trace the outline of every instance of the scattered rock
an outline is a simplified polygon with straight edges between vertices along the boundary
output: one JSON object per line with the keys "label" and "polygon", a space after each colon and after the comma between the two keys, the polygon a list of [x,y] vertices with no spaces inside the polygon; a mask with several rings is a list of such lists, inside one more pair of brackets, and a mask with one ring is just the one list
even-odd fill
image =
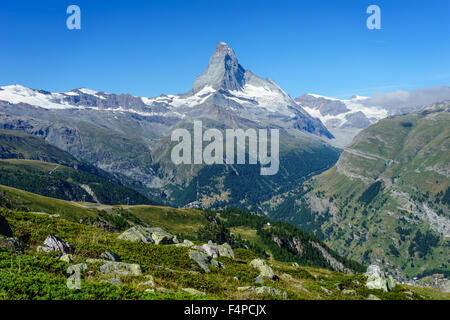
{"label": "scattered rock", "polygon": [[174,246],[181,247],[190,247],[194,246],[194,243],[188,240],[185,240],[181,243],[174,244],[176,245]]}
{"label": "scattered rock", "polygon": [[450,292],[450,280],[448,279],[439,279],[438,278],[437,283],[435,287],[439,290],[448,293]]}
{"label": "scattered rock", "polygon": [[266,294],[270,295],[281,296],[281,297],[286,299],[288,298],[288,294],[284,291],[270,287],[266,286],[258,287],[252,287],[246,286],[248,287],[237,287],[238,291],[249,291],[254,293],[258,295],[266,295]]}
{"label": "scattered rock", "polygon": [[217,267],[220,268],[225,268],[224,264],[214,259],[211,259],[210,262],[211,266]]}
{"label": "scattered rock", "polygon": [[153,244],[173,244],[177,243],[176,237],[160,228],[156,227],[152,228],[148,228],[140,226],[136,226],[127,230],[121,234],[118,238],[124,240],[135,242],[141,242]]}
{"label": "scattered rock", "polygon": [[331,291],[326,288],[322,286],[320,287],[322,291],[324,291],[326,294],[330,295],[331,293]]}
{"label": "scattered rock", "polygon": [[117,276],[115,275],[130,276],[137,276],[142,275],[142,271],[141,267],[137,264],[131,264],[120,262],[107,262],[101,266],[100,269],[100,273],[107,275],[112,275]]}
{"label": "scattered rock", "polygon": [[189,252],[189,257],[197,263],[200,267],[202,269],[206,272],[210,272],[209,264],[210,264],[211,257],[203,253],[197,251],[191,250]]}
{"label": "scattered rock", "polygon": [[342,294],[352,296],[356,296],[357,294],[355,290],[351,289],[344,289],[343,291],[342,289]]}
{"label": "scattered rock", "polygon": [[72,254],[65,254],[63,255],[59,258],[60,260],[68,263],[72,263],[73,262],[73,258]]}
{"label": "scattered rock", "polygon": [[257,276],[254,280],[254,283],[257,284],[264,284],[264,277],[261,275]]}
{"label": "scattered rock", "polygon": [[299,267],[299,264],[296,262],[295,262],[291,264],[293,265],[291,266],[295,267]]}
{"label": "scattered rock", "polygon": [[182,291],[184,291],[190,294],[195,295],[206,295],[206,293],[192,288],[182,288]]}
{"label": "scattered rock", "polygon": [[396,283],[396,282],[390,275],[387,279],[384,272],[382,272],[379,266],[373,264],[369,266],[366,273],[365,273],[367,277],[366,287],[370,289],[380,289],[386,291],[390,291],[395,287]]}
{"label": "scattered rock", "polygon": [[109,250],[107,250],[103,253],[102,253],[100,257],[103,259],[108,261],[119,262],[121,261],[118,255],[113,252]]}
{"label": "scattered rock", "polygon": [[176,238],[176,237],[171,234],[160,228],[156,227],[157,228],[148,228],[148,230],[151,234],[153,240],[155,244],[174,244],[178,242]]}
{"label": "scattered rock", "polygon": [[13,237],[4,237],[0,236],[0,246],[17,254],[23,254],[24,252],[24,246],[22,242],[17,238]]}
{"label": "scattered rock", "polygon": [[201,246],[194,246],[191,248],[196,249],[202,251],[212,258],[215,258],[219,257],[219,252],[215,247],[208,244],[204,244]]}
{"label": "scattered rock", "polygon": [[70,244],[66,242],[65,242],[57,237],[52,235],[49,235],[45,240],[43,246],[38,246],[37,249],[38,252],[58,252],[62,254],[68,254],[73,252],[73,250]]}
{"label": "scattered rock", "polygon": [[216,244],[211,241],[210,241],[206,244],[201,245],[203,246],[193,246],[193,248],[202,251],[213,258],[216,258],[222,256],[234,259],[235,257],[234,253],[231,247],[228,243],[225,243],[221,245]]}
{"label": "scattered rock", "polygon": [[208,245],[215,248],[219,252],[219,256],[227,257],[233,259],[235,259],[235,256],[233,251],[231,247],[228,243],[225,243],[221,245],[215,244],[211,241],[210,242],[209,240]]}
{"label": "scattered rock", "polygon": [[267,278],[274,280],[278,279],[277,278],[274,273],[271,267],[262,259],[258,259],[255,259],[250,262],[250,266],[254,267],[255,268],[260,271],[260,275]]}
{"label": "scattered rock", "polygon": [[210,272],[210,266],[212,266],[224,268],[224,265],[205,253],[193,250],[189,250],[189,257],[197,263],[200,267],[202,269],[206,272]]}
{"label": "scattered rock", "polygon": [[11,237],[13,237],[13,233],[8,222],[5,217],[0,215],[0,235],[10,238]]}
{"label": "scattered rock", "polygon": [[145,228],[141,226],[135,226],[125,231],[121,234],[118,237],[118,239],[130,241],[135,242],[154,243],[154,241],[151,234],[148,230],[148,228]]}

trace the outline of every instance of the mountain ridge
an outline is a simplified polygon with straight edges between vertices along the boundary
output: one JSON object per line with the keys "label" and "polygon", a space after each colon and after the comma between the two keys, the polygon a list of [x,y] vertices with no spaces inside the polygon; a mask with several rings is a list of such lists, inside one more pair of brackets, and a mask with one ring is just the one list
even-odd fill
{"label": "mountain ridge", "polygon": [[335,166],[316,177],[284,199],[286,205],[294,203],[295,213],[272,211],[271,217],[299,225],[307,231],[317,235],[340,253],[364,263],[381,263],[383,268],[395,274],[402,279],[406,276],[413,278],[425,273],[446,274],[447,280],[450,274],[448,267],[450,230],[449,207],[450,186],[448,166],[450,162],[449,153],[450,134],[448,124],[450,120],[450,100],[426,106],[423,110],[403,115],[391,116],[372,125],[358,134],[350,146],[345,149]]}
{"label": "mountain ridge", "polygon": [[[17,86],[1,87],[0,100],[7,101],[0,104],[0,128],[19,130],[38,136],[78,158],[85,160],[110,173],[123,175],[145,188],[146,196],[159,197],[168,204],[175,204],[181,206],[200,201],[199,206],[212,202],[200,199],[214,199],[214,205],[234,204],[241,207],[259,210],[255,199],[256,195],[270,194],[293,183],[295,179],[300,178],[298,166],[302,175],[327,168],[337,159],[339,151],[324,141],[333,137],[320,120],[312,117],[272,80],[261,78],[240,66],[234,52],[224,43],[219,43],[205,71],[194,81],[193,90],[179,95],[163,95],[154,98],[136,97],[129,95],[118,95],[81,88],[63,93],[54,93]],[[222,167],[214,167],[215,171],[200,165],[175,166],[171,161],[169,149],[175,145],[170,139],[171,132],[178,128],[192,130],[194,120],[202,120],[204,128],[233,129],[278,129],[280,133],[280,150],[281,166],[279,175],[269,179],[255,175],[258,168],[247,165],[240,165],[237,171],[226,164]],[[201,184],[212,179],[218,183],[211,188]],[[236,180],[234,176],[237,172],[246,179]],[[248,187],[256,179],[257,190]],[[199,185],[201,190],[197,190],[198,174],[202,177]],[[176,200],[181,197],[185,200],[181,203]],[[184,189],[192,190],[183,194]]]}

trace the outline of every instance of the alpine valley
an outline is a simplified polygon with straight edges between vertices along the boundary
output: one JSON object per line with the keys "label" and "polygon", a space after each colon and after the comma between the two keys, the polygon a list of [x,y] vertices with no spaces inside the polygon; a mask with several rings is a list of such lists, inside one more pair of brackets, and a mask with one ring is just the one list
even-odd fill
{"label": "alpine valley", "polygon": [[[309,93],[293,99],[272,80],[259,77],[240,65],[234,52],[225,42],[219,42],[205,71],[196,78],[190,91],[182,94],[140,97],[81,88],[58,93],[16,85],[0,86],[0,218],[9,221],[7,233],[16,233],[18,241],[26,244],[24,260],[32,261],[38,243],[61,240],[47,237],[50,231],[75,245],[75,261],[98,264],[101,251],[112,248],[128,263],[140,263],[145,271],[152,272],[157,283],[150,286],[159,298],[181,298],[206,295],[217,298],[247,298],[259,295],[310,299],[349,298],[423,299],[448,298],[448,294],[415,286],[430,286],[448,292],[450,272],[450,152],[450,101],[442,101],[426,106],[421,104],[389,106],[375,103],[370,97],[355,96],[345,101]],[[171,141],[171,132],[180,128],[193,132],[193,121],[202,121],[203,129],[279,129],[279,172],[272,176],[260,175],[260,165],[244,164],[173,164],[170,152],[177,142]],[[403,284],[393,289],[391,277],[385,291],[366,287],[363,273],[370,264],[377,264]],[[221,252],[233,249],[232,259],[206,260],[213,267],[200,263],[198,254],[188,251],[195,244],[213,247]],[[265,278],[270,287],[259,287],[263,282],[254,271],[268,267],[258,257],[270,260],[275,273]],[[52,281],[60,281],[63,265],[44,275]],[[136,298],[135,294],[118,289],[117,296]],[[6,281],[19,292],[20,281],[12,278]],[[46,266],[59,260],[53,257],[40,257]],[[131,280],[120,279],[134,290],[139,286]],[[99,298],[96,285],[89,287],[94,298]],[[124,240],[147,242],[144,248]],[[240,292],[233,281],[245,286]],[[157,291],[157,285],[171,289]],[[183,283],[176,283],[176,272]],[[232,246],[221,247],[226,242]]]}

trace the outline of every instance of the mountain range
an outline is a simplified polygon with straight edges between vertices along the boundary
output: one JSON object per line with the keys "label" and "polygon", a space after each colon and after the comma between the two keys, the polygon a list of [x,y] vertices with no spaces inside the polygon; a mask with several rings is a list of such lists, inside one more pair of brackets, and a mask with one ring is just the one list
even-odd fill
{"label": "mountain range", "polygon": [[328,142],[340,148],[348,146],[356,135],[362,130],[379,121],[389,116],[400,115],[418,111],[430,104],[450,99],[450,87],[444,86],[421,89],[410,91],[399,90],[392,92],[375,94],[369,97],[355,95],[348,99],[339,99],[313,94],[305,94],[294,99],[299,105],[311,115],[321,120],[330,132],[334,135],[334,139],[330,139]]}
{"label": "mountain range", "polygon": [[[225,43],[219,42],[206,69],[194,82],[192,90],[184,94],[159,96],[153,98],[111,94],[82,88],[63,93],[54,93],[15,85],[0,87],[0,128],[11,130],[20,130],[40,137],[78,158],[89,162],[101,169],[133,180],[133,184],[147,196],[160,198],[167,204],[178,206],[200,206],[213,207],[236,206],[260,212],[259,202],[293,186],[297,180],[330,167],[337,159],[340,151],[324,141],[334,137],[320,120],[310,115],[272,80],[260,78],[240,65],[233,50]],[[170,141],[170,133],[177,128],[192,130],[194,120],[202,120],[204,127],[222,130],[227,128],[252,129],[274,128],[280,130],[280,174],[270,177],[259,176],[260,165],[227,165],[215,166],[193,165],[174,165],[170,158],[170,149],[175,144]]]}

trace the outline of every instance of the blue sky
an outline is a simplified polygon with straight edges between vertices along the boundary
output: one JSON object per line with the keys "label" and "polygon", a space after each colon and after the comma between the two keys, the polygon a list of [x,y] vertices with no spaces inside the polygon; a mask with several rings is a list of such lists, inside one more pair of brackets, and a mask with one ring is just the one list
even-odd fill
{"label": "blue sky", "polygon": [[[225,41],[234,49],[241,64],[258,75],[271,78],[294,97],[309,92],[338,97],[347,97],[354,94],[367,95],[372,93],[450,84],[450,0],[419,1],[393,0],[294,1],[198,0],[122,1],[42,0],[38,1],[2,0],[0,8],[0,26],[2,49],[0,53],[0,85],[17,84],[59,92],[81,87],[110,92],[149,96],[186,92],[190,89],[194,80],[205,68],[217,42]],[[68,30],[66,26],[66,9],[71,3],[81,7],[82,30]],[[380,6],[382,16],[382,30],[366,29],[366,8],[372,4]]]}

